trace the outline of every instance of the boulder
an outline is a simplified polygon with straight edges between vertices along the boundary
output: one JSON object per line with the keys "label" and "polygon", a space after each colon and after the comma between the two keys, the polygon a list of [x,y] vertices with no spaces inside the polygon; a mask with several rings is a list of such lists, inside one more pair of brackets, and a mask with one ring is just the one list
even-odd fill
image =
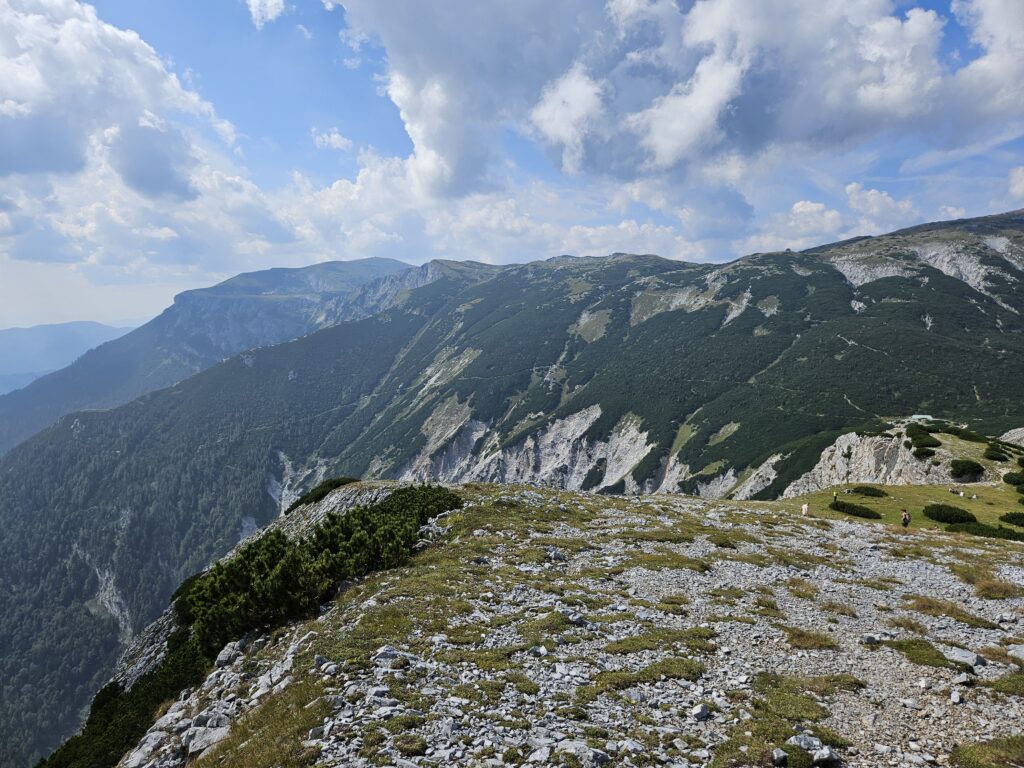
{"label": "boulder", "polygon": [[195,727],[188,730],[182,740],[182,743],[185,747],[190,757],[197,755],[210,747],[226,738],[231,730],[227,727],[212,728],[202,727]]}
{"label": "boulder", "polygon": [[812,759],[813,766],[837,766],[841,764],[841,760],[838,754],[834,751],[832,747],[825,746],[814,752]]}
{"label": "boulder", "polygon": [[706,721],[710,716],[710,709],[706,703],[700,703],[691,709],[690,714],[696,721],[701,722]]}
{"label": "boulder", "polygon": [[241,656],[238,642],[228,642],[216,657],[215,664],[218,668],[228,666]]}
{"label": "boulder", "polygon": [[791,737],[785,743],[791,745],[812,753],[822,749],[823,745],[822,741],[816,737],[811,736],[807,734],[802,733]]}
{"label": "boulder", "polygon": [[975,652],[957,647],[946,647],[942,652],[947,659],[955,663],[967,665],[972,668],[985,665],[987,663],[985,659]]}

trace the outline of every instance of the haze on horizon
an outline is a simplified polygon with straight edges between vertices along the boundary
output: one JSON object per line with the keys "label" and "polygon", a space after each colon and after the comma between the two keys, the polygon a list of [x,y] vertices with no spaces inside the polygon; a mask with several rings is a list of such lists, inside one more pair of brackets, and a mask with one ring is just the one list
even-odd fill
{"label": "haze on horizon", "polygon": [[1024,4],[1016,0],[596,0],[419,3],[412,0],[150,0],[0,0],[0,327],[83,319],[107,322],[154,315],[180,290],[208,285],[241,271],[380,255],[416,264],[437,257],[504,263],[567,254],[643,252],[696,261],[724,261],[754,251],[802,247],[934,220],[987,214],[1024,207]]}

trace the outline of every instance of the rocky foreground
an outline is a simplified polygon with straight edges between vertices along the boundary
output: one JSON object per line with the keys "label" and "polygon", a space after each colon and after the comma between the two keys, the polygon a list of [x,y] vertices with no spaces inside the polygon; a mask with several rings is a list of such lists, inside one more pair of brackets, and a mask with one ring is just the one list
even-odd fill
{"label": "rocky foreground", "polygon": [[[443,517],[408,566],[346,586],[316,619],[226,646],[207,681],[170,706],[122,765],[128,768],[185,766],[554,765],[570,766],[909,765],[1013,766],[976,743],[1024,735],[1024,546],[843,520],[794,517],[769,505],[668,497],[628,500],[524,487],[461,486],[466,508]],[[381,488],[361,485],[342,489],[278,522],[295,534],[325,512],[380,496]],[[127,656],[119,675],[126,680],[160,652],[159,624]]]}

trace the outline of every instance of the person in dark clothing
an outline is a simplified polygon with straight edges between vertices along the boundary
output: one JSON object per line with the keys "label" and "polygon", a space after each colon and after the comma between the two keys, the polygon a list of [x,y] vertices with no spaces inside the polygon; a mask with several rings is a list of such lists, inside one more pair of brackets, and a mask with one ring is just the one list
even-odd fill
{"label": "person in dark clothing", "polygon": [[904,528],[906,528],[909,526],[911,518],[909,513],[905,507],[902,511],[901,523]]}

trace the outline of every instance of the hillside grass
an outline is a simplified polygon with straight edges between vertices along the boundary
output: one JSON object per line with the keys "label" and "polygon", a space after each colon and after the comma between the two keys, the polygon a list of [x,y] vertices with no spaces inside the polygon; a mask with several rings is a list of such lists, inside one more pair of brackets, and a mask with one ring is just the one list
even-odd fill
{"label": "hillside grass", "polygon": [[[839,491],[839,500],[849,500],[879,513],[882,517],[879,523],[899,526],[902,508],[906,508],[911,514],[911,528],[945,530],[945,525],[926,518],[921,511],[929,504],[952,504],[974,514],[979,522],[996,526],[1006,524],[999,521],[1000,515],[1020,510],[1019,496],[1013,487],[1000,482],[985,482],[954,486],[964,490],[965,496],[961,497],[948,493],[948,485],[924,486],[872,486],[886,491],[887,497],[871,497],[842,493],[846,490],[853,488],[855,484],[847,484],[805,495],[772,503],[776,507],[799,515],[802,503],[807,502],[812,515],[832,519],[851,519],[847,515],[828,509],[833,499],[833,491]],[[973,494],[978,494],[976,501],[969,498]]]}

